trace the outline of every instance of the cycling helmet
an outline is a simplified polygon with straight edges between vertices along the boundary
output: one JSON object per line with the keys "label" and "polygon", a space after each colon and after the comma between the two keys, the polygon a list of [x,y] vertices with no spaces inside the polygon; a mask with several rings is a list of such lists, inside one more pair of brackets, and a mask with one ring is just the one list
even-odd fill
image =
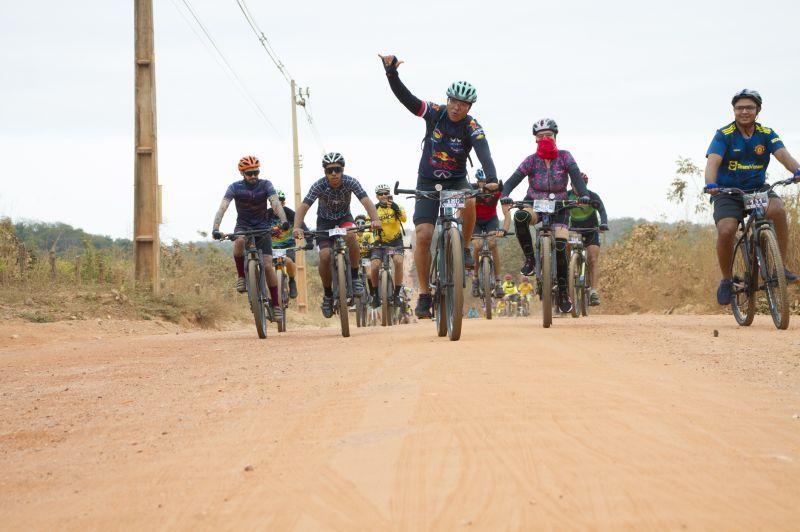
{"label": "cycling helmet", "polygon": [[581,173],[581,177],[583,178],[584,183],[588,184],[589,179],[586,173]]}
{"label": "cycling helmet", "polygon": [[475,173],[475,177],[476,181],[485,181],[486,179],[485,173],[482,168],[479,168]]}
{"label": "cycling helmet", "polygon": [[504,280],[507,281],[511,281],[513,278],[511,274],[507,274],[504,276]]}
{"label": "cycling helmet", "polygon": [[283,191],[279,189],[279,190],[276,191],[277,196],[280,201],[285,201],[286,197]]}
{"label": "cycling helmet", "polygon": [[241,158],[238,164],[238,170],[241,172],[254,169],[259,169],[260,165],[259,159],[257,157],[250,155]]}
{"label": "cycling helmet", "polygon": [[354,222],[358,225],[367,223],[367,218],[364,214],[360,214],[355,217]]}
{"label": "cycling helmet", "polygon": [[390,189],[388,185],[384,184],[379,184],[375,189],[375,193],[376,195],[380,193],[385,193],[389,194],[390,193]]}
{"label": "cycling helmet", "polygon": [[447,91],[447,96],[451,98],[469,103],[474,103],[477,99],[477,91],[473,85],[466,81],[456,81],[451,84]]}
{"label": "cycling helmet", "polygon": [[538,134],[540,132],[548,130],[553,132],[554,134],[558,134],[558,126],[554,119],[547,118],[543,118],[533,124],[532,131],[534,135]]}
{"label": "cycling helmet", "polygon": [[755,90],[745,88],[735,94],[732,99],[732,105],[735,105],[739,99],[748,98],[754,100],[760,108],[762,104],[762,98],[759,92]]}
{"label": "cycling helmet", "polygon": [[343,157],[340,153],[336,152],[331,152],[324,155],[322,160],[322,164],[323,168],[330,164],[337,163],[342,164],[340,165],[345,166],[345,161]]}

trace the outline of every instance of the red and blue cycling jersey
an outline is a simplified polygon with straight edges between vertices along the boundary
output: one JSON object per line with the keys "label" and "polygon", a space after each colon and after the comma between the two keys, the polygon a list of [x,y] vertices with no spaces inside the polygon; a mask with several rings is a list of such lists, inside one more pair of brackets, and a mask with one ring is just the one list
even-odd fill
{"label": "red and blue cycling jersey", "polygon": [[260,179],[251,185],[243,179],[230,184],[224,196],[225,199],[234,201],[237,212],[237,227],[248,227],[259,228],[268,224],[268,212],[270,208],[268,198],[276,194],[274,187],[270,181]]}

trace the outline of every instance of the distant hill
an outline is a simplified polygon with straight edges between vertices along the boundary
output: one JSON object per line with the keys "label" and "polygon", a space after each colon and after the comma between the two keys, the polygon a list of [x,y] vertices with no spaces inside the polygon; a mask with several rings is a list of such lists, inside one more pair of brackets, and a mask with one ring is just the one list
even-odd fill
{"label": "distant hill", "polygon": [[79,228],[75,228],[68,224],[58,222],[54,223],[27,221],[22,221],[14,224],[14,230],[18,238],[23,241],[28,249],[48,251],[55,245],[55,251],[59,253],[76,248],[83,248],[85,240],[89,242],[97,250],[115,248],[126,250],[132,250],[132,241],[128,239],[114,238],[107,236],[90,234]]}

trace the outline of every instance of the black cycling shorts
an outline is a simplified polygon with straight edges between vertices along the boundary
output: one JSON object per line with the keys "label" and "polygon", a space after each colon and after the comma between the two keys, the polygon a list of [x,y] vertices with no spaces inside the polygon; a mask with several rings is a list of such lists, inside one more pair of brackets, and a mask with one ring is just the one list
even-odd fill
{"label": "black cycling shorts", "polygon": [[[370,252],[370,260],[382,260],[385,253],[387,249],[381,248],[373,248]],[[400,253],[403,253],[403,240],[402,235],[384,245],[398,249]],[[379,243],[382,245],[384,243]]]}
{"label": "black cycling shorts", "polygon": [[[435,199],[421,198],[417,198],[415,204],[415,209],[413,217],[414,226],[427,223],[431,224],[435,224],[437,220],[439,212],[439,201]],[[470,190],[470,186],[466,178],[451,180],[436,180],[419,177],[417,182],[416,189],[424,191],[431,191],[435,190],[435,185],[440,184],[444,190]]]}
{"label": "black cycling shorts", "polygon": [[261,237],[256,237],[256,246],[262,251],[263,255],[272,255],[271,233],[272,227],[267,224],[254,226],[237,224],[234,229],[234,233],[239,232],[265,229],[267,232]]}
{"label": "black cycling shorts", "polygon": [[578,233],[582,239],[584,247],[592,245],[600,246],[600,236],[599,227],[595,217],[582,221],[576,221],[572,220],[571,223],[570,228],[581,229],[583,230],[588,229],[594,229],[594,231],[581,231]]}
{"label": "black cycling shorts", "polygon": [[[713,216],[716,225],[721,219],[728,218],[734,218],[738,221],[742,221],[744,217],[744,204],[742,196],[738,194],[720,194],[711,197],[711,202],[714,208]],[[779,195],[773,191],[769,191],[768,197],[773,198],[779,198]],[[768,189],[770,185],[765,185],[756,190],[764,191]]]}
{"label": "black cycling shorts", "polygon": [[[329,220],[321,218],[317,218],[316,227],[317,231],[323,231],[337,227],[352,227],[354,224],[354,218],[349,212],[347,215],[337,220]],[[331,247],[333,240],[331,237],[326,236],[316,235],[317,245],[320,250]]]}
{"label": "black cycling shorts", "polygon": [[500,230],[499,218],[496,216],[492,218],[487,220],[476,220],[475,228],[473,234],[474,236],[483,232],[487,233]]}

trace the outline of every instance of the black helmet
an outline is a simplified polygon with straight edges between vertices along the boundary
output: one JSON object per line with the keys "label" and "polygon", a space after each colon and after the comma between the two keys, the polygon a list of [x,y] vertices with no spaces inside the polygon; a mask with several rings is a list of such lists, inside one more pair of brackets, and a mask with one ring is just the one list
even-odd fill
{"label": "black helmet", "polygon": [[732,105],[735,105],[739,99],[748,98],[754,100],[759,107],[763,106],[762,105],[762,98],[759,92],[755,90],[745,88],[735,94],[732,99]]}

